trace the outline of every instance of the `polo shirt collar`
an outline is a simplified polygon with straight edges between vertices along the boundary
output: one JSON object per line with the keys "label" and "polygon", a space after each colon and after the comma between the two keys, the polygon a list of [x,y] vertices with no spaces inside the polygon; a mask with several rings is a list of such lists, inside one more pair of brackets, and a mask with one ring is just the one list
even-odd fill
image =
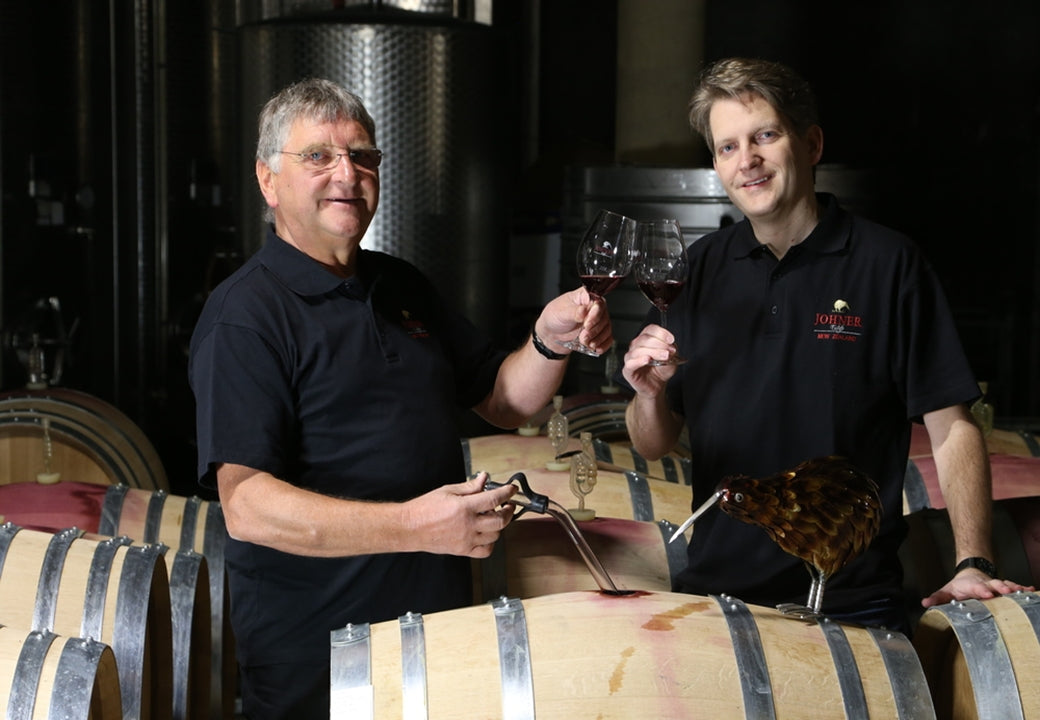
{"label": "polo shirt collar", "polygon": [[[353,295],[365,295],[364,284],[357,276],[345,280],[331,273],[320,264],[295,247],[278,236],[271,225],[268,225],[266,242],[257,255],[260,263],[290,290],[303,297],[319,297],[343,288]],[[363,263],[359,262],[359,275]]]}
{"label": "polo shirt collar", "polygon": [[829,193],[817,193],[818,204],[822,211],[820,219],[817,225],[801,245],[819,254],[832,254],[844,250],[848,245],[851,234],[851,215],[840,207],[836,197]]}
{"label": "polo shirt collar", "polygon": [[[821,213],[819,221],[808,237],[796,246],[802,248],[801,253],[807,250],[820,254],[830,254],[840,252],[847,247],[851,233],[851,215],[841,208],[835,196],[829,193],[816,193]],[[750,222],[745,219],[741,224],[736,241],[736,258],[754,256],[764,251],[765,247],[755,238]]]}

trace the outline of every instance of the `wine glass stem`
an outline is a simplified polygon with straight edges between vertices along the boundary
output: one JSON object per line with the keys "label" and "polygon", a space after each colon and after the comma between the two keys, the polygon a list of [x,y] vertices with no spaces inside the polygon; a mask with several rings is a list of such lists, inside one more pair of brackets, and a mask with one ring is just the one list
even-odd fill
{"label": "wine glass stem", "polygon": [[662,308],[660,312],[661,320],[661,326],[663,329],[667,329],[667,308]]}

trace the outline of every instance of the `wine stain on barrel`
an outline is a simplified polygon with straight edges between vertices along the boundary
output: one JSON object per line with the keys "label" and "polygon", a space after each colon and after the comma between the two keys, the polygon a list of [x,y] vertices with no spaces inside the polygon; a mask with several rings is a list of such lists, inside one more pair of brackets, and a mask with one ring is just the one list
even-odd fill
{"label": "wine stain on barrel", "polygon": [[635,652],[635,648],[629,645],[621,654],[621,660],[613,671],[609,681],[609,692],[612,695],[619,691],[622,685],[625,667],[629,659]]}
{"label": "wine stain on barrel", "polygon": [[686,603],[666,612],[654,614],[641,628],[652,631],[669,631],[674,630],[674,621],[688,616],[698,612],[702,612],[706,610],[710,607],[710,603],[706,602],[693,602]]}

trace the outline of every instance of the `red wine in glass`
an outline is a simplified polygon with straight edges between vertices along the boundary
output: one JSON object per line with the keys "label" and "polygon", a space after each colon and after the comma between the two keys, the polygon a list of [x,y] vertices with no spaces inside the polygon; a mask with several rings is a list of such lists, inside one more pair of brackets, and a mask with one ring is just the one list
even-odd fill
{"label": "red wine in glass", "polygon": [[583,284],[590,293],[601,297],[617,287],[623,280],[625,276],[595,275],[582,275],[581,280]]}
{"label": "red wine in glass", "polygon": [[[679,224],[674,219],[639,223],[638,227],[636,260],[633,271],[638,287],[660,312],[661,326],[667,330],[667,310],[680,293],[686,281],[688,269],[685,245]],[[667,361],[651,360],[651,365],[680,364],[687,361],[675,351]]]}
{"label": "red wine in glass", "polygon": [[[620,284],[632,268],[637,222],[623,215],[607,210],[601,210],[585,232],[576,254],[576,268],[583,284],[593,297],[600,299]],[[559,343],[565,347],[595,357],[599,356],[600,352],[587,347],[576,338]]]}
{"label": "red wine in glass", "polygon": [[662,314],[666,312],[669,306],[679,294],[685,284],[683,280],[675,280],[668,279],[664,280],[656,280],[637,282],[639,288],[643,293]]}

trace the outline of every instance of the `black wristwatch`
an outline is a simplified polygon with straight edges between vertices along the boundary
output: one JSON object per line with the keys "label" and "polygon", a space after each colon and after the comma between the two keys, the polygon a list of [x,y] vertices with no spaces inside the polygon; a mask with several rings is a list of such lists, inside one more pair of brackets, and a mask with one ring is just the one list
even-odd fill
{"label": "black wristwatch", "polygon": [[549,360],[562,360],[567,358],[568,354],[562,353],[558,353],[548,348],[537,334],[533,325],[532,324],[531,333],[531,337],[532,343],[537,352]]}
{"label": "black wristwatch", "polygon": [[995,578],[998,572],[994,563],[987,559],[982,557],[968,557],[958,563],[955,569],[955,574],[967,568],[972,568],[980,570],[991,578]]}

